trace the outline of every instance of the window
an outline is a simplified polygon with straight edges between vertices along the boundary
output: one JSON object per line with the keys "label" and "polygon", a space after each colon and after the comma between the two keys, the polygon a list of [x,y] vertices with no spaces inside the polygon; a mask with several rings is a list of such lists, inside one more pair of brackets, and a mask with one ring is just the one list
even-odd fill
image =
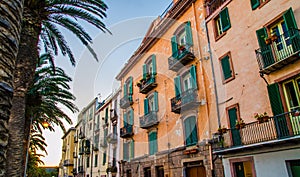
{"label": "window", "polygon": [[106,157],[107,159],[106,151],[103,152],[103,156],[102,165],[104,166],[106,163]]}
{"label": "window", "polygon": [[288,110],[289,111],[291,111],[300,110],[300,77],[298,77],[294,79],[291,79],[283,83],[283,87],[284,93],[285,98]]}
{"label": "window", "polygon": [[231,26],[228,10],[227,6],[226,8],[222,10],[219,14],[214,20],[215,25],[215,29],[217,40],[218,38],[218,37],[224,34],[225,34],[225,33]]}
{"label": "window", "polygon": [[190,51],[190,49],[193,45],[192,32],[191,25],[190,21],[189,21],[185,23],[185,24],[178,28],[177,32],[175,34],[171,39],[172,53],[172,57],[175,58],[180,58],[181,56],[180,54],[184,52],[185,51]]}
{"label": "window", "polygon": [[108,115],[109,109],[107,107],[105,110],[105,124],[109,123],[108,122]]}
{"label": "window", "polygon": [[124,98],[126,96],[129,96],[133,94],[133,78],[131,77],[129,77],[124,84],[123,87],[124,91],[123,89]]}
{"label": "window", "polygon": [[157,175],[155,176],[160,177],[164,177],[164,170],[163,166],[157,166],[156,169],[156,173]]}
{"label": "window", "polygon": [[128,177],[132,177],[132,175],[131,170],[127,170],[126,172],[126,176]]}
{"label": "window", "polygon": [[113,157],[112,166],[116,166],[116,160],[117,154],[117,150],[115,147],[113,150]]}
{"label": "window", "polygon": [[94,167],[97,167],[98,165],[98,154],[95,154],[94,159]]}
{"label": "window", "polygon": [[134,158],[134,142],[132,139],[131,141],[125,142],[123,144],[123,158],[124,160],[128,160]]}
{"label": "window", "polygon": [[300,161],[299,159],[297,160],[292,160],[286,161],[288,171],[289,177],[296,177],[300,176]]}
{"label": "window", "polygon": [[232,159],[230,160],[230,164],[232,175],[232,177],[256,177],[256,176],[254,168],[254,162],[252,157],[244,157],[246,158]]}
{"label": "window", "polygon": [[271,0],[250,0],[251,4],[252,10],[254,10],[259,7],[263,6],[265,4]]}
{"label": "window", "polygon": [[197,84],[196,71],[196,67],[193,65],[192,65],[189,71],[185,73],[181,76],[178,76],[174,78],[175,88],[175,96],[180,96],[183,90],[184,93],[185,92],[192,89],[197,89]]}
{"label": "window", "polygon": [[151,177],[151,168],[149,167],[145,168],[144,169],[144,177]]}
{"label": "window", "polygon": [[152,54],[154,55],[152,55],[148,58],[146,62],[143,66],[143,79],[147,80],[152,77],[155,77],[156,73],[156,55]]}
{"label": "window", "polygon": [[134,123],[134,112],[132,108],[130,107],[123,115],[123,123],[125,128],[127,125],[133,125]]}
{"label": "window", "polygon": [[150,113],[151,112],[157,112],[158,110],[158,93],[156,92],[152,92],[154,93],[144,99],[144,115],[146,115]]}
{"label": "window", "polygon": [[220,61],[222,73],[222,77],[223,83],[226,83],[234,79],[235,77],[233,69],[231,57],[230,52],[229,52],[223,56],[219,59]]}
{"label": "window", "polygon": [[152,155],[156,153],[157,151],[157,132],[155,131],[151,132],[148,134],[148,138],[149,144],[148,142],[149,146],[149,155]]}
{"label": "window", "polygon": [[197,117],[193,116],[186,118],[184,121],[185,140],[186,147],[187,146],[189,146],[197,144],[198,140],[197,135],[196,118]]}
{"label": "window", "polygon": [[90,162],[89,164],[90,160],[90,157],[88,156],[86,160],[86,167],[89,168]]}

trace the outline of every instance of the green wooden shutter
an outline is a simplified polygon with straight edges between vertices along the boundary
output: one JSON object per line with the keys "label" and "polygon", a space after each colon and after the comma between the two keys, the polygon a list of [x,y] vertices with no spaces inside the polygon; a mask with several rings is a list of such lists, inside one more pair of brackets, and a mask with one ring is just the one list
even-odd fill
{"label": "green wooden shutter", "polygon": [[221,63],[223,74],[224,80],[225,80],[232,77],[232,72],[230,66],[230,62],[228,54],[226,57],[225,55],[225,57],[221,59]]}
{"label": "green wooden shutter", "polygon": [[192,22],[188,21],[185,26],[186,38],[186,43],[189,47],[193,45],[192,31],[191,27],[191,23]]}
{"label": "green wooden shutter", "polygon": [[158,110],[158,92],[154,92],[154,111],[157,112]]}
{"label": "green wooden shutter", "polygon": [[228,113],[230,124],[230,128],[232,129],[231,132],[232,137],[233,145],[241,145],[241,139],[239,130],[235,129],[236,120],[238,119],[237,114],[237,108],[235,107],[230,109],[229,108]]}
{"label": "green wooden shutter", "polygon": [[153,153],[154,155],[157,151],[157,132],[153,132],[152,134],[152,138],[153,144],[152,142],[153,148]]}
{"label": "green wooden shutter", "polygon": [[134,78],[130,77],[129,84],[129,94],[132,95],[133,93],[133,79]]}
{"label": "green wooden shutter", "polygon": [[148,145],[149,151],[149,155],[152,155],[152,147],[153,149],[152,140],[152,133],[149,133],[148,136]]}
{"label": "green wooden shutter", "polygon": [[129,122],[130,125],[133,125],[134,121],[134,113],[133,109],[130,109],[130,113]]}
{"label": "green wooden shutter", "polygon": [[108,121],[108,108],[106,108],[105,113],[105,122],[107,125]]}
{"label": "green wooden shutter", "polygon": [[289,8],[283,15],[283,17],[288,29],[298,29],[296,21],[294,15],[292,8]]}
{"label": "green wooden shutter", "polygon": [[190,120],[188,117],[187,120],[186,118],[184,122],[185,132],[185,138],[186,144],[187,146],[191,145],[192,142],[190,137],[191,133]]}
{"label": "green wooden shutter", "polygon": [[258,6],[259,8],[260,2],[260,0],[251,0],[251,4],[252,10],[255,10]]}
{"label": "green wooden shutter", "polygon": [[262,58],[263,59],[262,64],[264,68],[274,63],[274,59],[271,47],[270,45],[266,45],[265,40],[268,36],[266,28],[262,28],[256,31],[256,33],[257,37],[261,52]]}
{"label": "green wooden shutter", "polygon": [[131,140],[130,145],[130,157],[131,159],[134,158],[134,142],[135,141]]}
{"label": "green wooden shutter", "polygon": [[174,35],[171,39],[172,52],[172,56],[173,58],[177,58],[178,56],[178,46],[176,36]]}
{"label": "green wooden shutter", "polygon": [[125,82],[123,86],[123,90],[124,98],[127,94],[127,84]]}
{"label": "green wooden shutter", "polygon": [[145,98],[144,101],[144,115],[147,115],[149,112],[149,103],[148,98]]}
{"label": "green wooden shutter", "polygon": [[178,76],[174,78],[175,91],[175,95],[176,97],[181,95],[181,81],[180,76]]}
{"label": "green wooden shutter", "polygon": [[193,145],[197,143],[198,139],[197,138],[197,130],[196,121],[196,117],[192,117],[188,119],[190,119],[189,125],[190,123],[190,128],[191,132],[190,136],[191,142]]}
{"label": "green wooden shutter", "polygon": [[128,149],[129,151],[128,147],[128,143],[125,143],[124,141],[123,146],[123,156],[124,160],[128,160],[129,158]]}
{"label": "green wooden shutter", "polygon": [[145,63],[143,66],[143,79],[146,79],[147,71],[147,65]]}
{"label": "green wooden shutter", "polygon": [[191,81],[192,87],[193,89],[197,89],[197,81],[196,70],[196,66],[194,65],[192,65],[190,69],[191,78],[192,80]]}
{"label": "green wooden shutter", "polygon": [[156,55],[153,54],[152,57],[152,74],[153,76],[157,74],[156,71]]}
{"label": "green wooden shutter", "polygon": [[279,114],[284,113],[284,109],[282,103],[281,97],[280,96],[279,87],[277,83],[273,83],[275,84],[271,84],[267,86],[268,90],[269,98],[271,106],[272,111],[274,116]]}
{"label": "green wooden shutter", "polygon": [[220,13],[220,17],[222,26],[222,30],[223,32],[227,30],[231,27],[229,15],[227,6],[226,8],[221,11]]}
{"label": "green wooden shutter", "polygon": [[123,117],[123,121],[124,127],[126,127],[128,123],[127,120],[127,113],[124,113]]}

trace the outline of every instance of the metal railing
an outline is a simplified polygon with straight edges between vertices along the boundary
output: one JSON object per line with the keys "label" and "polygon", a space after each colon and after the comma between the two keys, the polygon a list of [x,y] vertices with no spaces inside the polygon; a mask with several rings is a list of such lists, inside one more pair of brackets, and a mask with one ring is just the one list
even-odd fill
{"label": "metal railing", "polygon": [[183,92],[178,96],[171,99],[171,106],[172,112],[176,112],[181,110],[180,109],[184,106],[186,106],[190,103],[196,103],[198,99],[198,97],[197,90],[193,88],[191,89],[186,90],[188,91]]}
{"label": "metal railing", "polygon": [[206,0],[205,4],[207,17],[209,16],[214,12],[227,1],[229,0]]}
{"label": "metal railing", "polygon": [[120,106],[123,110],[124,109],[128,107],[133,104],[133,102],[132,95],[128,95],[124,96],[124,97],[120,99]]}
{"label": "metal railing", "polygon": [[140,83],[141,85],[139,87],[141,93],[147,93],[152,89],[158,85],[154,84],[156,83],[155,75],[151,75],[150,77],[145,79],[145,80]]}
{"label": "metal railing", "polygon": [[234,128],[229,130],[223,134],[224,142],[223,146],[226,148],[231,147],[246,145],[254,144],[274,140],[284,139],[299,135],[300,135],[300,115],[296,112],[288,112],[282,114],[271,117],[265,122],[261,123],[257,121],[246,124],[244,128],[238,129]]}
{"label": "metal railing", "polygon": [[172,57],[175,55],[170,56],[168,59],[168,65],[170,70],[172,70],[176,71],[183,66],[184,66],[195,58],[194,54],[192,53],[190,48],[188,47],[185,48],[177,51],[176,57]]}
{"label": "metal railing", "polygon": [[155,111],[149,111],[149,113],[141,117],[140,118],[140,127],[143,128],[148,128],[152,126],[157,124],[158,123],[157,112]]}
{"label": "metal railing", "polygon": [[128,124],[129,125],[123,126],[125,127],[120,128],[120,135],[121,137],[125,137],[133,135],[133,126]]}
{"label": "metal railing", "polygon": [[[281,35],[274,35],[270,37],[265,39],[266,46],[255,50],[256,54],[257,61],[259,65],[260,70],[270,70],[272,71],[276,69],[280,68],[286,64],[291,63],[286,59],[294,59],[290,57],[292,57],[297,58],[296,54],[300,52],[300,30],[296,29],[290,29],[290,30],[286,32]],[[265,72],[269,72],[271,71],[267,71]]]}

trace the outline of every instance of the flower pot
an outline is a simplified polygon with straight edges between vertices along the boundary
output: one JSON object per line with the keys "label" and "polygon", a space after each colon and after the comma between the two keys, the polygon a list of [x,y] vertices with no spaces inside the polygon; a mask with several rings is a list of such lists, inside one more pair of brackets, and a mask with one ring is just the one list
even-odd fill
{"label": "flower pot", "polygon": [[278,36],[276,35],[272,35],[271,37],[271,41],[273,41],[273,42],[277,40],[278,38]]}
{"label": "flower pot", "polygon": [[264,121],[262,117],[258,117],[257,119],[259,124],[264,123]]}
{"label": "flower pot", "polygon": [[238,124],[236,125],[235,126],[236,129],[240,129],[240,124]]}
{"label": "flower pot", "polygon": [[264,122],[268,122],[269,118],[269,116],[266,116],[262,117],[262,118]]}
{"label": "flower pot", "polygon": [[272,42],[271,38],[269,38],[265,39],[265,41],[266,45],[270,45]]}
{"label": "flower pot", "polygon": [[241,122],[243,123],[240,123],[240,129],[244,128],[245,127],[245,123]]}

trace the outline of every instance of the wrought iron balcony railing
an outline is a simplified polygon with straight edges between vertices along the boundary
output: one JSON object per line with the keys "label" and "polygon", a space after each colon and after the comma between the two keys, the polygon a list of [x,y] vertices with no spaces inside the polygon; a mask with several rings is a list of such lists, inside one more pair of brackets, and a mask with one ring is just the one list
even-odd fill
{"label": "wrought iron balcony railing", "polygon": [[182,111],[191,109],[197,106],[199,106],[200,102],[199,104],[198,98],[197,89],[190,89],[186,91],[181,93],[182,94],[178,96],[171,99],[171,110],[172,112],[180,114]]}
{"label": "wrought iron balcony railing", "polygon": [[148,77],[145,78],[147,79],[142,79],[140,83],[137,84],[140,90],[140,93],[146,94],[150,91],[157,86],[156,79],[155,80],[155,75],[151,75]]}
{"label": "wrought iron balcony railing", "polygon": [[265,40],[266,44],[266,46],[262,48],[260,48],[255,51],[256,53],[257,62],[258,62],[260,70],[261,73],[268,74],[281,68],[295,61],[295,60],[299,60],[300,48],[300,30],[296,29],[292,29],[278,36],[274,35],[270,37]]}
{"label": "wrought iron balcony railing", "polygon": [[245,124],[244,128],[238,129],[235,128],[231,129],[222,135],[223,137],[222,147],[220,151],[234,147],[240,147],[242,148],[251,145],[256,145],[263,146],[264,144],[284,142],[285,143],[293,137],[300,138],[300,117],[299,112],[289,112],[271,117],[266,121],[262,123],[258,121],[253,122]]}
{"label": "wrought iron balcony railing", "polygon": [[124,96],[123,98],[121,98],[120,102],[120,106],[122,109],[126,109],[127,108],[133,104],[133,100],[132,95],[128,95]]}
{"label": "wrought iron balcony railing", "polygon": [[183,48],[185,49],[179,50],[178,49],[178,54],[176,58],[175,58],[172,56],[168,58],[168,60],[169,70],[176,71],[177,71],[181,68],[186,65],[190,62],[194,60],[195,57],[194,54],[187,49]]}
{"label": "wrought iron balcony railing", "polygon": [[64,161],[63,166],[73,166],[74,164],[72,160],[71,159],[67,159],[65,160]]}
{"label": "wrought iron balcony railing", "polygon": [[125,125],[124,127],[120,128],[120,137],[123,138],[127,138],[133,136],[134,132],[133,134],[133,126],[131,125]]}
{"label": "wrought iron balcony railing", "polygon": [[140,118],[140,127],[146,129],[158,124],[159,122],[157,116],[157,112],[155,111],[150,111],[148,114],[141,117]]}
{"label": "wrought iron balcony railing", "polygon": [[206,11],[206,15],[207,17],[211,15],[213,13],[227,1],[230,1],[228,0],[206,0],[205,3]]}

